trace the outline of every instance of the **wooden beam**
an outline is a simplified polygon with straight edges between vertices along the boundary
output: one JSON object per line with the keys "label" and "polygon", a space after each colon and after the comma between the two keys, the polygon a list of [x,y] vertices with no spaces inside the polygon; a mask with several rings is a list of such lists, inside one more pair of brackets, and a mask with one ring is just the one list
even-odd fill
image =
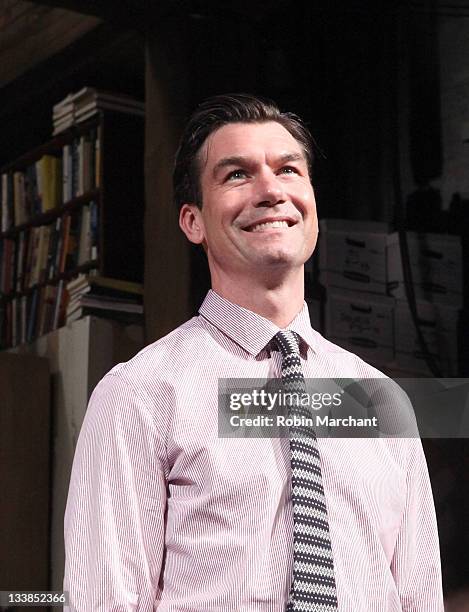
{"label": "wooden beam", "polygon": [[[127,43],[131,45],[137,34],[130,32],[120,31],[108,24],[100,23],[96,27],[58,53],[52,55],[26,71],[13,81],[3,85],[1,92],[2,100],[0,107],[0,119],[6,115],[18,113],[20,106],[27,106],[42,93],[50,89],[61,89],[53,86],[61,81],[66,81],[76,74],[81,72],[88,66],[96,65],[97,56],[101,64],[105,58],[114,54],[119,54],[119,48]],[[0,64],[2,58],[0,52]]]}
{"label": "wooden beam", "polygon": [[195,0],[120,0],[116,2],[112,0],[32,0],[36,4],[58,7],[98,17],[104,20],[129,26],[143,29],[168,16],[185,16],[204,17],[208,16],[234,20],[262,21],[269,13],[278,12],[280,17],[283,10],[290,10],[288,0],[265,0],[261,3],[254,3],[250,0],[225,0],[221,3],[217,0],[206,0],[202,2]]}
{"label": "wooden beam", "polygon": [[172,200],[172,165],[181,129],[187,110],[186,105],[189,98],[188,83],[183,47],[175,34],[175,24],[170,28],[156,30],[152,39],[147,41],[146,87],[145,180],[146,201],[145,216],[145,305],[147,340],[152,341],[166,334],[191,316],[190,292],[190,258],[189,243],[178,226],[178,215]]}
{"label": "wooden beam", "polygon": [[[81,14],[90,15],[101,18],[108,18],[114,12],[121,12],[121,6],[126,4],[124,2],[114,3],[103,0],[94,1],[90,0],[31,0],[37,5],[42,5],[70,10]],[[136,0],[135,5],[139,4],[138,0]]]}
{"label": "wooden beam", "polygon": [[116,2],[109,0],[33,0],[35,4],[65,9],[86,15],[93,16],[114,23],[123,25],[134,28],[140,28],[144,25],[148,15],[156,13],[164,13],[171,3],[167,2],[152,2],[149,0],[120,0]]}
{"label": "wooden beam", "polygon": [[2,146],[0,146],[0,166],[11,161],[26,151],[37,146],[42,142],[50,138],[52,130],[52,106],[69,93],[77,90],[86,85],[129,94],[143,98],[144,92],[144,59],[143,42],[137,32],[125,31],[107,23],[103,23],[66,48],[37,65],[1,89],[0,120],[2,127]]}
{"label": "wooden beam", "polygon": [[66,10],[41,6],[37,6],[30,2],[19,2],[15,0],[4,4],[0,22],[0,88],[16,79],[38,64],[62,50],[96,27],[101,21],[95,17],[86,16]]}

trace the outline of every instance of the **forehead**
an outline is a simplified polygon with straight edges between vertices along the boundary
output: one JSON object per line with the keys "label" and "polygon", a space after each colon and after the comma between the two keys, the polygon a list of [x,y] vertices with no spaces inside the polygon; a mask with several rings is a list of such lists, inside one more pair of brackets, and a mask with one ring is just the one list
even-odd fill
{"label": "forehead", "polygon": [[266,122],[264,123],[235,123],[226,125],[213,132],[206,140],[201,151],[201,158],[206,167],[210,167],[223,157],[240,156],[250,156],[265,155],[280,156],[286,153],[299,152],[304,157],[303,149],[294,137],[280,124],[276,122]]}

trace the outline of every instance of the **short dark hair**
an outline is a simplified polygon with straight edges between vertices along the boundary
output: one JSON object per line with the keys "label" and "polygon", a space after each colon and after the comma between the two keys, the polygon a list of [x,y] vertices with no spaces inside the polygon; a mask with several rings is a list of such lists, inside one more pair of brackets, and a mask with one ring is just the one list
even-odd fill
{"label": "short dark hair", "polygon": [[176,155],[173,176],[173,188],[174,200],[178,210],[186,203],[193,203],[202,206],[202,197],[200,181],[201,167],[199,152],[207,139],[211,134],[223,126],[232,123],[261,123],[273,121],[279,123],[293,136],[303,149],[310,174],[313,160],[313,139],[308,129],[300,118],[293,113],[281,112],[276,103],[268,99],[242,93],[213,96],[201,103],[196,109],[190,118],[182,135]]}

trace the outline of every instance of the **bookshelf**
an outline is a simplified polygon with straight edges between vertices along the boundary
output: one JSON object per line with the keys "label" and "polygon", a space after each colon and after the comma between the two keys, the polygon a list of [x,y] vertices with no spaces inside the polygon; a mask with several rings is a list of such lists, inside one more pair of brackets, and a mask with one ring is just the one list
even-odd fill
{"label": "bookshelf", "polygon": [[80,273],[87,272],[141,283],[143,271],[143,117],[110,111],[101,111],[89,119],[62,132],[41,146],[29,152],[0,169],[1,182],[0,267],[0,349],[28,342],[63,325],[67,301],[66,283]]}

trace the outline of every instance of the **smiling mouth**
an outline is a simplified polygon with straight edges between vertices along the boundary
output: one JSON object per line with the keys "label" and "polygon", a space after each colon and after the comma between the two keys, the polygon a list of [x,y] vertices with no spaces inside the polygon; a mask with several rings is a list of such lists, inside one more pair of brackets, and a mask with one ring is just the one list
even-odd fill
{"label": "smiling mouth", "polygon": [[261,222],[244,228],[243,227],[244,231],[253,232],[257,232],[262,231],[268,229],[277,229],[288,228],[296,224],[292,221],[288,220],[277,220],[275,221],[271,221]]}

